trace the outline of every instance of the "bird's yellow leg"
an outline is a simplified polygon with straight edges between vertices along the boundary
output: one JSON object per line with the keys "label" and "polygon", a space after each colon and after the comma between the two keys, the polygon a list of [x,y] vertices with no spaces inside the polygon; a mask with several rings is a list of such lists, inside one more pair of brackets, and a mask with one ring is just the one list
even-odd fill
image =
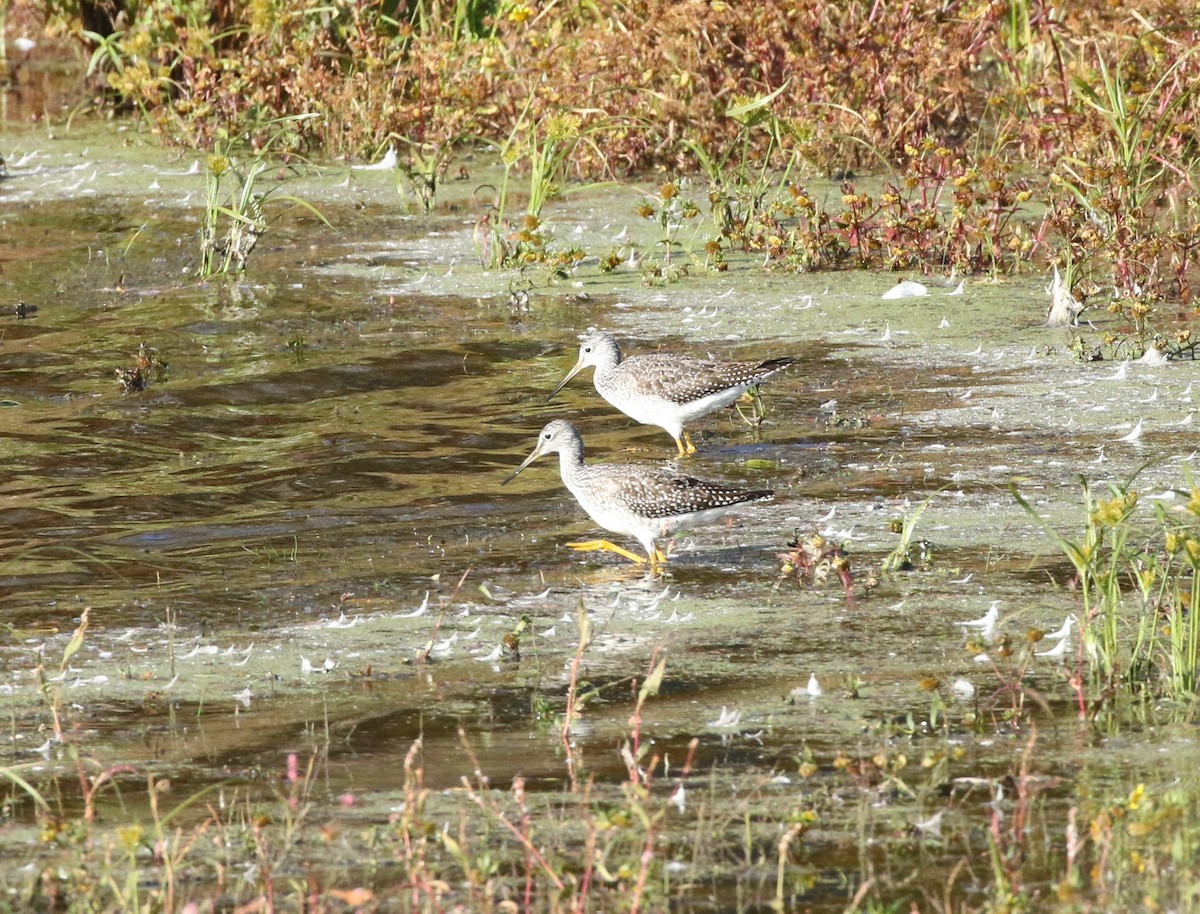
{"label": "bird's yellow leg", "polygon": [[667,562],[668,557],[668,553],[664,552],[654,545],[649,553],[649,564],[651,573],[654,574],[660,573],[664,568]]}
{"label": "bird's yellow leg", "polygon": [[697,449],[686,430],[682,430],[680,440],[676,442],[680,448],[680,456],[688,456],[696,453]]}
{"label": "bird's yellow leg", "polygon": [[611,551],[639,564],[646,564],[646,559],[606,540],[593,540],[589,541],[566,543],[568,547],[578,551]]}

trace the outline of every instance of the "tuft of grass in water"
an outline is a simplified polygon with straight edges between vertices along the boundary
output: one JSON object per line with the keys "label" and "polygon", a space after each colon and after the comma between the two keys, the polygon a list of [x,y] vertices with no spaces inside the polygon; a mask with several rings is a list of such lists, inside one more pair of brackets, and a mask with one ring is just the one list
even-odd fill
{"label": "tuft of grass in water", "polygon": [[[563,107],[539,117],[533,115],[533,105],[536,95],[531,92],[520,116],[498,150],[503,171],[500,187],[496,190],[494,206],[482,214],[475,232],[482,265],[494,269],[540,266],[549,270],[552,276],[564,279],[584,257],[584,252],[573,246],[555,250],[552,233],[544,220],[544,210],[549,202],[565,193],[564,181],[579,146],[597,146],[595,137],[613,127],[602,111]],[[525,209],[518,226],[511,224],[510,199],[515,178],[520,170],[528,170],[528,182]],[[599,185],[589,184],[571,188],[572,192],[584,191]]]}
{"label": "tuft of grass in water", "polygon": [[885,573],[929,568],[932,563],[930,546],[926,541],[913,539],[918,521],[933,499],[929,497],[913,510],[906,513],[899,521],[893,522],[892,531],[900,534],[900,539],[895,548],[881,562],[881,572]]}
{"label": "tuft of grass in water", "polygon": [[242,155],[240,143],[227,140],[218,145],[205,164],[204,210],[200,239],[200,265],[198,272],[201,278],[245,270],[247,261],[258,240],[268,229],[272,220],[268,219],[264,207],[269,198],[305,210],[328,226],[328,221],[315,207],[294,195],[277,193],[283,182],[262,180],[271,167],[267,155],[275,142],[286,143],[286,138],[295,125],[317,116],[305,114],[278,119],[275,123],[277,130],[265,144]]}
{"label": "tuft of grass in water", "polygon": [[1075,539],[1057,532],[1013,486],[1013,497],[1067,557],[1073,570],[1084,650],[1091,682],[1103,690],[1145,687],[1179,701],[1191,697],[1200,683],[1200,565],[1200,491],[1193,486],[1181,520],[1171,517],[1161,503],[1154,505],[1152,521],[1136,517],[1139,500],[1130,480],[1124,485],[1110,484],[1107,498],[1095,496],[1087,480],[1082,480],[1085,521],[1082,535]]}

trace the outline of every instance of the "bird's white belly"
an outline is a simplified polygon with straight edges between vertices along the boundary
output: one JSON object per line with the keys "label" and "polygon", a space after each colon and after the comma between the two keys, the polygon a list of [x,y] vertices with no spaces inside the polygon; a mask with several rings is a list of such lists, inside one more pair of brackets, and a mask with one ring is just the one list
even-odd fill
{"label": "bird's white belly", "polygon": [[735,402],[751,385],[739,385],[684,404],[679,404],[658,396],[640,396],[636,398],[627,398],[605,390],[599,391],[611,405],[640,423],[662,427],[677,438],[686,423]]}
{"label": "bird's white belly", "polygon": [[702,398],[677,407],[684,423],[708,414],[733,403],[741,397],[749,388],[751,384],[745,384],[726,389]]}

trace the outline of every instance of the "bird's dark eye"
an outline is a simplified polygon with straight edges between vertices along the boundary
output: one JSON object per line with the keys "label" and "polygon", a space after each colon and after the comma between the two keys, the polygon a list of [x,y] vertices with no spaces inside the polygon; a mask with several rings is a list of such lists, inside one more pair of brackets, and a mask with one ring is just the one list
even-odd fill
{"label": "bird's dark eye", "polygon": [[592,351],[592,347],[590,346],[585,346],[583,351],[586,353],[590,353]]}

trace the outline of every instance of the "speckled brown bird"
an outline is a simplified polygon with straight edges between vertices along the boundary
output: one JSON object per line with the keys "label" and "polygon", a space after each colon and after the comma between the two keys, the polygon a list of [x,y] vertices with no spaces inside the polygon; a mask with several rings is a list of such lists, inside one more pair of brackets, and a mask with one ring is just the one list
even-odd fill
{"label": "speckled brown bird", "polygon": [[[668,468],[637,464],[584,464],[584,443],[575,426],[564,420],[554,420],[543,427],[534,450],[504,482],[508,482],[543,454],[559,453],[561,479],[588,515],[600,526],[612,532],[636,538],[646,551],[651,571],[657,571],[666,561],[666,556],[658,547],[657,542],[679,531],[716,518],[738,506],[772,499],[771,490],[744,490],[683,475]],[[604,539],[566,544],[572,549],[612,551],[640,564],[648,560]]]}
{"label": "speckled brown bird", "polygon": [[623,357],[615,338],[610,333],[593,329],[582,335],[578,361],[548,399],[553,398],[577,373],[590,366],[595,366],[594,386],[603,398],[619,410],[639,422],[664,428],[675,439],[680,457],[695,453],[696,448],[684,428],[687,423],[731,404],[749,390],[792,364],[793,358],[775,358],[756,363],[703,360],[683,355],[660,353]]}

